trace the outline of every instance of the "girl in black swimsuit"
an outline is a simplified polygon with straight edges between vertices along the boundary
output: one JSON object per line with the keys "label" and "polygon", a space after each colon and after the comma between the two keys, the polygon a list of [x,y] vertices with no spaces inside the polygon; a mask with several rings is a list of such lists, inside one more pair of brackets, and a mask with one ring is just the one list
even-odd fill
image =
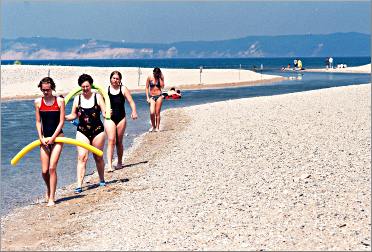
{"label": "girl in black swimsuit", "polygon": [[156,67],[153,71],[153,75],[148,77],[146,83],[146,87],[145,89],[147,101],[149,103],[150,109],[150,115],[151,123],[152,127],[149,130],[149,132],[155,131],[159,131],[160,129],[160,113],[163,100],[162,91],[164,87],[164,77],[160,69],[161,68]]}
{"label": "girl in black swimsuit", "polygon": [[81,95],[78,96],[78,106],[76,110],[77,110],[79,122],[77,129],[78,132],[80,132],[88,138],[91,144],[96,136],[103,132],[104,132],[104,127],[102,122],[100,118],[100,114],[101,110],[97,102],[97,94],[95,93],[93,94],[94,98],[94,103],[93,107],[89,108],[83,108],[81,105]]}
{"label": "girl in black swimsuit", "polygon": [[117,153],[118,159],[116,168],[122,168],[123,148],[123,138],[126,126],[125,109],[125,100],[127,100],[131,108],[131,117],[133,120],[137,119],[136,107],[129,90],[121,84],[122,77],[121,73],[117,71],[113,71],[110,76],[110,85],[108,89],[108,94],[110,99],[111,105],[111,120],[105,120],[105,127],[108,138],[107,154],[108,168],[108,172],[114,171],[112,163],[113,156],[115,144],[116,144]]}
{"label": "girl in black swimsuit", "polygon": [[63,136],[62,128],[64,124],[65,116],[65,104],[63,98],[53,96],[52,91],[55,90],[55,84],[52,78],[48,77],[44,77],[40,82],[38,86],[43,93],[43,97],[39,98],[35,100],[36,126],[39,138],[41,142],[40,149],[40,156],[42,168],[42,176],[45,182],[47,189],[46,195],[47,205],[50,206],[55,205],[55,194],[57,182],[57,176],[56,169],[63,145],[62,143],[54,143],[55,138],[58,136]]}
{"label": "girl in black swimsuit", "polygon": [[[91,76],[86,74],[84,74],[79,77],[78,82],[82,89],[82,94],[75,97],[73,104],[71,113],[64,118],[69,121],[79,118],[79,123],[76,135],[76,139],[92,145],[97,148],[103,151],[105,137],[103,124],[100,118],[101,111],[104,117],[105,115],[105,104],[101,95],[97,93],[93,93],[91,89],[92,88],[93,80]],[[77,147],[78,154],[77,171],[77,188],[75,189],[75,193],[82,193],[82,186],[85,174],[88,157],[88,150],[81,147]],[[93,154],[100,180],[99,186],[105,186],[106,184],[104,178],[104,158]]]}

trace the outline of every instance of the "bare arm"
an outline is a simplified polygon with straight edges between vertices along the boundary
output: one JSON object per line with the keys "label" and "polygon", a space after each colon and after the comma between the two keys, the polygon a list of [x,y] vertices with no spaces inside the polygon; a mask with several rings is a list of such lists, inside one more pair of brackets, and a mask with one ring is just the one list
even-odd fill
{"label": "bare arm", "polygon": [[[105,102],[102,96],[98,93],[96,94],[97,98],[98,104],[100,107],[103,117],[106,118],[106,111]],[[109,102],[108,100],[107,102]]]}
{"label": "bare arm", "polygon": [[146,99],[149,104],[149,80],[150,82],[149,76],[146,81],[146,86],[145,90],[146,94]]}
{"label": "bare arm", "polygon": [[73,103],[72,110],[71,108],[71,112],[70,114],[65,116],[65,120],[70,121],[71,121],[77,118],[76,110],[78,106],[78,96],[75,96]]}
{"label": "bare arm", "polygon": [[135,102],[134,101],[129,90],[125,86],[124,95],[128,102],[130,106],[132,111],[131,116],[131,117],[133,120],[137,119],[137,115]]}

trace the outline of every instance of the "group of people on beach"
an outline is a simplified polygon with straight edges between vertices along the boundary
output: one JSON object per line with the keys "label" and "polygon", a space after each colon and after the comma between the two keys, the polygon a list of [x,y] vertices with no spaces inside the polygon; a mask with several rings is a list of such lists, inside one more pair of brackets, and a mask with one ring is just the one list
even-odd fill
{"label": "group of people on beach", "polygon": [[293,65],[293,69],[292,68],[290,63],[286,66],[288,67],[284,67],[284,66],[280,69],[283,71],[289,70],[304,70],[301,59],[296,58],[295,60],[294,58]]}
{"label": "group of people on beach", "polygon": [[[87,74],[80,75],[78,79],[78,84],[81,88],[81,94],[75,96],[70,114],[65,114],[65,102],[63,97],[59,97],[52,95],[56,87],[54,80],[50,77],[45,77],[39,82],[38,87],[44,95],[35,100],[36,126],[40,143],[40,154],[42,173],[47,189],[45,196],[49,206],[55,205],[55,196],[57,181],[57,174],[56,170],[59,158],[63,147],[63,143],[56,143],[55,138],[64,136],[63,131],[64,122],[78,119],[76,138],[78,140],[91,145],[103,151],[106,137],[108,141],[107,150],[107,172],[114,172],[113,159],[115,145],[118,159],[116,168],[122,168],[123,162],[123,138],[127,122],[126,121],[125,101],[128,102],[131,108],[131,117],[134,121],[137,117],[136,106],[129,89],[122,84],[122,74],[118,71],[113,71],[110,75],[110,84],[107,91],[110,101],[111,111],[106,111],[105,101],[102,95],[98,92],[92,91],[92,87],[94,82],[92,77]],[[153,74],[148,77],[146,83],[146,97],[150,111],[151,127],[148,132],[158,132],[160,129],[160,113],[163,100],[164,76],[159,67],[153,68]],[[77,165],[77,186],[74,192],[78,194],[82,192],[82,187],[85,174],[89,151],[84,148],[77,146],[77,152],[78,156]],[[99,177],[99,186],[106,186],[104,173],[105,165],[103,157],[93,154]],[[101,115],[106,118],[106,113],[110,113],[110,120],[106,119],[102,122]]]}

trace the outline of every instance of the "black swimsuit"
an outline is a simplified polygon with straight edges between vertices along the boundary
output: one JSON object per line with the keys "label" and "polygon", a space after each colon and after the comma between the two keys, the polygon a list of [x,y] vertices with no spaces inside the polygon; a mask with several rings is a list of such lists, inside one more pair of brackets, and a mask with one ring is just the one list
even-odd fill
{"label": "black swimsuit", "polygon": [[101,110],[97,102],[96,94],[94,94],[94,103],[93,107],[89,108],[85,108],[81,107],[81,95],[79,95],[79,98],[77,110],[79,120],[79,124],[77,128],[77,132],[78,131],[85,135],[89,140],[92,144],[93,139],[99,134],[104,131],[104,127],[102,122],[100,118],[100,114]]}
{"label": "black swimsuit", "polygon": [[163,96],[162,94],[160,95],[156,95],[149,97],[152,99],[156,102],[159,98]]}
{"label": "black swimsuit", "polygon": [[110,87],[108,87],[108,95],[109,95],[112,112],[111,119],[116,125],[122,120],[124,119],[126,115],[125,110],[125,98],[121,90],[121,86],[122,87],[120,84],[120,91],[118,94],[114,95],[110,93]]}
{"label": "black swimsuit", "polygon": [[[50,106],[46,105],[43,97],[41,100],[41,104],[39,110],[41,118],[42,126],[42,132],[44,137],[51,137],[54,133],[57,128],[60,121],[60,109],[58,105],[57,99],[55,96],[54,103]],[[58,134],[63,133],[62,128]]]}

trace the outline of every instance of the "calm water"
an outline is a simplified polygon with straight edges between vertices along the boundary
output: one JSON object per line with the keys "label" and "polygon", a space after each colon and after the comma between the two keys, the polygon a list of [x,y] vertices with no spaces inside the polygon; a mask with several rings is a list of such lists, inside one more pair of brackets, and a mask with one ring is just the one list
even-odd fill
{"label": "calm water", "polygon": [[[2,199],[2,214],[9,212],[12,208],[33,202],[37,196],[43,195],[45,188],[40,169],[39,150],[36,148],[24,156],[15,167],[10,165],[10,160],[18,151],[37,137],[35,126],[35,119],[33,101],[19,101],[5,102],[1,103],[1,137],[2,141],[1,156],[1,171],[2,181],[1,185]],[[244,87],[225,89],[183,91],[183,98],[179,100],[165,100],[163,104],[163,110],[168,108],[181,107],[247,97],[266,96],[332,87],[367,83],[371,82],[369,74],[341,74],[319,73],[306,73],[302,76],[295,73],[283,73],[272,69],[269,73],[293,77],[295,79],[262,86],[252,87]],[[149,117],[148,108],[144,94],[133,94],[139,117],[137,121],[128,120],[125,141],[125,149],[130,148],[134,138],[149,130]],[[60,160],[57,170],[58,174],[58,188],[75,182],[76,170],[76,148],[71,145],[65,145]],[[65,136],[75,138],[76,127],[66,121],[64,128]],[[362,65],[370,62],[370,58],[349,58],[350,62],[356,62],[355,65]],[[90,155],[86,173],[90,173],[96,169],[91,155]],[[284,65],[289,59],[275,59],[278,65]],[[187,68],[192,64],[199,65],[203,60],[195,60],[196,62],[187,64]],[[180,60],[174,60],[173,67],[183,67],[178,65]],[[70,102],[65,111],[70,112],[72,103]],[[139,61],[147,62],[146,60],[131,60],[133,65]],[[131,109],[126,105],[127,115]],[[347,65],[353,65],[344,60]],[[231,62],[227,60],[226,66]],[[219,68],[225,68],[223,64]],[[323,67],[321,65],[311,67]]]}
{"label": "calm water", "polygon": [[[296,58],[241,58],[225,59],[221,58],[203,59],[130,59],[121,59],[97,60],[93,59],[89,60],[86,59],[82,60],[22,60],[22,64],[41,65],[51,65],[74,66],[85,66],[108,67],[147,67],[151,68],[157,66],[161,68],[186,68],[186,69],[203,67],[204,68],[225,68],[236,69],[240,68],[247,69],[253,69],[256,65],[259,69],[262,63],[264,71],[269,71],[275,69],[279,69],[283,66],[286,66],[290,63],[293,67],[293,60]],[[370,57],[334,57],[334,67],[338,64],[346,64],[349,66],[356,66],[368,64],[372,61]],[[306,58],[301,58],[304,68],[320,68],[325,66],[324,62],[325,58],[323,57],[304,57]],[[4,60],[1,64],[13,64],[14,61]]]}

